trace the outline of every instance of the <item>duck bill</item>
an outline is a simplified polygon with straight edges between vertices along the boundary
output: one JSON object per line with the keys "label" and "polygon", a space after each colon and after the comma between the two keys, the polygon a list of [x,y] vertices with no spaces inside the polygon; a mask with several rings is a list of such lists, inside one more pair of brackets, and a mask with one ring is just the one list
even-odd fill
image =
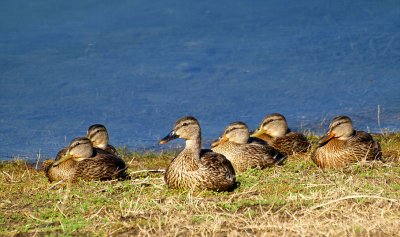
{"label": "duck bill", "polygon": [[224,142],[228,141],[228,138],[226,136],[222,136],[224,137],[221,137],[213,142],[212,141],[211,147],[213,148]]}
{"label": "duck bill", "polygon": [[321,146],[325,144],[331,140],[333,137],[334,139],[335,134],[331,132],[328,133],[328,134],[320,138],[318,142],[319,146]]}
{"label": "duck bill", "polygon": [[165,144],[172,140],[176,139],[177,137],[178,139],[178,135],[176,135],[175,131],[172,130],[169,134],[159,141],[159,144]]}
{"label": "duck bill", "polygon": [[57,166],[62,163],[72,158],[73,156],[68,152],[58,160],[53,163],[53,166]]}
{"label": "duck bill", "polygon": [[263,130],[259,129],[257,129],[257,130],[253,132],[250,136],[251,137],[258,137],[258,138],[263,134]]}

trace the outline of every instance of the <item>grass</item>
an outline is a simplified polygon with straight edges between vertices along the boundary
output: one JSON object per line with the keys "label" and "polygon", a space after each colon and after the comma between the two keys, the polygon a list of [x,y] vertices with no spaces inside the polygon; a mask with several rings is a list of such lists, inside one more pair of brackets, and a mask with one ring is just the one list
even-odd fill
{"label": "grass", "polygon": [[[386,162],[361,163],[337,170],[321,170],[312,163],[308,154],[289,158],[285,165],[263,170],[249,170],[236,176],[241,185],[233,192],[191,191],[167,189],[160,173],[134,173],[132,180],[123,181],[89,182],[80,182],[73,185],[49,183],[42,172],[26,162],[19,160],[0,163],[0,236],[40,236],[53,235],[74,236],[78,235],[147,236],[255,236],[398,236],[400,223],[400,133],[376,137],[381,143]],[[125,150],[120,150],[131,171],[149,169],[164,169],[174,156],[174,152],[158,154],[151,153],[145,154],[131,153]]]}

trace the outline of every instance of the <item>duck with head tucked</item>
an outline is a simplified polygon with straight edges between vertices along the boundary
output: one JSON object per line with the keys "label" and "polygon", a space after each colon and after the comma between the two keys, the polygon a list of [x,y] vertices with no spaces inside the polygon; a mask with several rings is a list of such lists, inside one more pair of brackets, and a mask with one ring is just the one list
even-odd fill
{"label": "duck with head tucked", "polygon": [[230,160],[236,172],[241,172],[251,168],[263,169],[280,163],[287,157],[268,145],[263,145],[255,143],[249,143],[249,131],[247,125],[242,122],[233,122],[226,127],[223,134],[219,138],[219,139],[212,143],[212,151],[222,154],[229,160]]}
{"label": "duck with head tucked", "polygon": [[61,155],[60,158],[49,165],[45,169],[45,173],[50,182],[62,180],[70,182],[73,182],[79,179],[88,180],[105,180],[117,178],[125,178],[128,176],[125,172],[126,168],[127,168],[123,160],[117,156],[109,153],[100,153],[93,149],[91,142],[87,137],[79,137],[74,139],[73,139],[67,148],[65,154]]}
{"label": "duck with head tucked", "polygon": [[213,152],[210,150],[201,150],[201,130],[198,120],[193,117],[189,116],[177,120],[171,132],[159,142],[160,144],[164,144],[176,138],[181,138],[186,140],[185,148],[173,159],[166,170],[164,178],[167,185],[172,188],[193,189],[206,189],[220,191],[228,191],[234,189],[236,185],[235,171],[230,161],[226,159],[223,155]]}
{"label": "duck with head tucked", "polygon": [[271,146],[280,152],[286,155],[292,155],[295,153],[305,153],[309,149],[310,145],[307,139],[303,134],[295,132],[291,132],[288,127],[287,122],[284,116],[278,113],[274,113],[265,117],[259,127],[250,137],[255,137],[263,140]]}
{"label": "duck with head tucked", "polygon": [[363,131],[357,131],[353,129],[352,120],[347,116],[336,116],[329,125],[329,130],[327,134],[319,139],[318,146],[312,153],[311,158],[320,168],[338,168],[361,161],[370,160],[381,160],[382,157],[380,144],[378,142],[374,141],[371,135]]}

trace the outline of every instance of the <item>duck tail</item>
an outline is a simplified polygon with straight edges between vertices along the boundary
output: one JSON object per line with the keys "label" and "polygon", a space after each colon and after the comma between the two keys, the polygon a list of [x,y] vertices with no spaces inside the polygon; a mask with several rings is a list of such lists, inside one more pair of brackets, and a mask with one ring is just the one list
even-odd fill
{"label": "duck tail", "polygon": [[131,177],[127,171],[127,168],[129,167],[125,167],[125,168],[119,170],[118,173],[118,179],[121,180],[131,180],[132,177]]}
{"label": "duck tail", "polygon": [[283,164],[288,157],[288,156],[279,152],[277,152],[274,157],[276,165],[283,165]]}

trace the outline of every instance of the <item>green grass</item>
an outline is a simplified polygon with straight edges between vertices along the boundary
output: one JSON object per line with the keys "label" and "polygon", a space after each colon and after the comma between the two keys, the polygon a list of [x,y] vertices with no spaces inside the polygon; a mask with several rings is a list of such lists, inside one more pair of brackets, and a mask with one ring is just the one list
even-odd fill
{"label": "green grass", "polygon": [[[337,170],[321,170],[312,163],[308,154],[289,158],[285,165],[262,170],[249,170],[236,176],[241,185],[234,192],[193,191],[169,189],[165,185],[161,173],[134,173],[132,180],[100,182],[96,181],[54,185],[49,183],[42,172],[23,161],[0,162],[0,236],[34,236],[58,235],[67,236],[86,235],[141,236],[212,235],[223,236],[230,235],[247,236],[390,236],[399,235],[398,228],[400,224],[400,134],[375,137],[381,144],[386,162],[361,163]],[[164,169],[176,153],[148,154],[131,153],[125,149],[119,149],[131,172],[146,169]]]}

